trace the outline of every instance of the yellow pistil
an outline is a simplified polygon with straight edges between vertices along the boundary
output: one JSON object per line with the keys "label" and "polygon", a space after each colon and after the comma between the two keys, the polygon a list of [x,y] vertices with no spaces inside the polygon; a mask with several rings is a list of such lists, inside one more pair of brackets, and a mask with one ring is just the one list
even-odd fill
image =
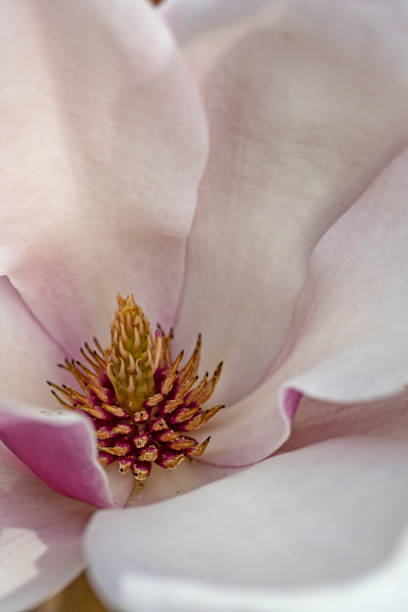
{"label": "yellow pistil", "polygon": [[133,294],[124,299],[118,294],[118,308],[115,313],[115,318],[111,327],[111,344],[105,349],[105,356],[107,367],[107,374],[114,388],[118,404],[127,412],[131,414],[141,409],[146,399],[154,393],[153,373],[161,355],[162,343],[161,336],[153,341],[149,323],[140,308],[135,302]]}

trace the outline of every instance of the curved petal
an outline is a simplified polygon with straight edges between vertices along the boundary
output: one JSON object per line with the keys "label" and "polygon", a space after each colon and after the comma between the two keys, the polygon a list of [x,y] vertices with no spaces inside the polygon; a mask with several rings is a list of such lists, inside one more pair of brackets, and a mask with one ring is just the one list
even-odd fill
{"label": "curved petal", "polygon": [[[221,482],[212,483],[181,498],[144,508],[132,509],[120,515],[116,510],[95,514],[86,533],[85,554],[90,566],[90,576],[95,587],[107,605],[124,610],[198,610],[228,610],[275,611],[282,600],[286,605],[283,610],[315,609],[310,603],[318,600],[322,591],[328,602],[335,600],[335,594],[343,591],[343,610],[371,611],[373,581],[366,576],[381,576],[378,585],[384,587],[381,579],[392,566],[392,556],[407,525],[408,493],[405,485],[408,474],[408,448],[405,442],[357,438],[329,441],[270,459]],[[395,592],[380,591],[376,594],[388,597],[386,609],[398,609],[401,601],[407,602],[406,580],[395,583]],[[356,589],[360,591],[360,608],[352,607]],[[319,604],[318,610],[332,610]]]}
{"label": "curved petal", "polygon": [[20,460],[0,441],[0,463],[4,464],[10,468],[12,468],[18,472],[32,476],[36,476],[29,467]]}
{"label": "curved petal", "polygon": [[141,484],[135,481],[135,485],[127,507],[137,507],[149,505],[167,500],[177,496],[183,496],[194,490],[207,485],[215,480],[223,479],[228,477],[243,468],[231,468],[209,465],[202,461],[183,462],[176,470],[161,469],[157,466],[153,466],[152,474],[147,483]]}
{"label": "curved petal", "polygon": [[0,607],[3,612],[15,612],[32,608],[58,590],[62,589],[80,572],[84,565],[80,543],[82,533],[92,511],[89,506],[62,496],[49,489],[37,479],[17,472],[0,464],[1,516],[0,546],[1,550],[0,563]]}
{"label": "curved petal", "polygon": [[[124,504],[129,496],[131,485],[119,491],[115,486],[110,487],[106,473],[97,461],[96,448],[93,429],[84,416],[65,410],[52,411],[38,406],[15,401],[0,395],[0,439],[13,454],[31,469],[33,473],[55,490],[63,494],[100,507],[110,507]],[[121,496],[117,500],[114,496],[116,491]]]}
{"label": "curved petal", "polygon": [[207,344],[208,366],[221,357],[226,362],[217,397],[223,403],[233,403],[253,390],[271,366],[287,338],[298,296],[305,282],[310,254],[323,233],[351,206],[379,172],[407,142],[408,50],[408,6],[400,1],[343,2],[291,0],[282,2],[266,0],[175,1],[163,4],[163,13],[173,28],[201,84],[210,124],[210,157],[199,193],[199,202],[189,240],[186,282],[175,340],[185,347],[198,324]]}
{"label": "curved petal", "polygon": [[279,449],[279,453],[294,450],[320,441],[347,436],[365,436],[374,437],[385,436],[390,438],[404,440],[408,440],[408,391],[398,395],[377,400],[346,404],[341,404],[322,401],[303,396],[293,419],[290,438]]}
{"label": "curved petal", "polygon": [[0,29],[2,63],[0,73],[1,159],[0,274],[7,274],[33,312],[61,346],[70,354],[95,332],[103,342],[109,331],[116,290],[133,293],[148,315],[166,325],[172,320],[179,297],[184,269],[185,243],[195,205],[197,184],[206,158],[206,129],[198,91],[159,15],[143,0],[117,0],[113,2],[57,0],[51,4],[42,0],[4,1]]}
{"label": "curved petal", "polygon": [[[81,416],[62,409],[51,395],[45,380],[50,378],[61,379],[61,372],[55,364],[62,359],[62,354],[32,315],[6,277],[0,277],[0,299],[1,307],[0,330],[1,343],[0,364],[0,439],[14,455],[0,450],[0,461],[24,471],[30,470],[55,489],[67,495],[101,506],[123,505],[128,498],[133,484],[126,479],[119,478],[113,470],[108,471],[108,477],[96,460],[94,436],[87,422]],[[24,463],[24,467],[19,465],[19,460]]]}
{"label": "curved petal", "polygon": [[406,203],[408,192],[408,148],[380,176],[360,200],[321,240],[312,257],[309,277],[297,309],[291,337],[280,359],[284,363],[279,372],[279,376],[291,373],[291,379],[284,384],[283,401],[287,410],[292,410],[287,401],[294,390],[321,399],[334,402],[355,402],[382,397],[404,391],[408,378],[408,330],[406,324],[406,314],[408,306],[408,210]]}
{"label": "curved petal", "polygon": [[392,162],[360,199],[321,239],[312,256],[308,280],[300,299],[289,339],[268,381],[250,396],[223,413],[214,422],[214,437],[206,455],[207,459],[216,463],[242,465],[261,459],[273,452],[288,436],[290,420],[295,413],[302,394],[332,403],[334,410],[337,403],[354,403],[383,398],[403,391],[408,379],[408,330],[406,324],[408,302],[408,149]]}
{"label": "curved petal", "polygon": [[0,325],[1,348],[0,355],[0,393],[22,401],[38,403],[52,410],[56,405],[46,384],[47,380],[58,374],[58,381],[61,377],[60,371],[55,365],[63,359],[63,354],[38,323],[35,318],[23,302],[18,293],[13,287],[7,277],[2,276],[0,280],[0,306],[1,310]]}

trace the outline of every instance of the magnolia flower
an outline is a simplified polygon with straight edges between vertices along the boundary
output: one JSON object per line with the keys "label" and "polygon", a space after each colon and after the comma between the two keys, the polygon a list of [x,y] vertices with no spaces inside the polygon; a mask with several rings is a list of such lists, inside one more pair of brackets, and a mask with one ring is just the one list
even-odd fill
{"label": "magnolia flower", "polygon": [[[408,553],[406,527],[408,454],[405,386],[408,380],[408,340],[406,317],[408,302],[408,69],[408,9],[403,1],[255,0],[171,0],[154,9],[141,0],[19,0],[3,0],[1,25],[1,220],[0,227],[1,361],[1,610],[7,612],[31,607],[65,585],[86,565],[97,594],[114,610],[324,611],[406,609]],[[134,295],[150,320],[175,329],[175,352],[193,350],[198,330],[204,334],[202,373],[224,358],[224,371],[214,395],[214,403],[227,405],[205,427],[211,441],[202,460],[182,463],[175,471],[157,469],[125,510],[133,484],[133,473],[120,474],[115,463],[105,468],[98,462],[94,428],[86,416],[58,405],[44,381],[61,379],[56,363],[78,356],[79,347],[94,336],[107,346],[116,291]]]}

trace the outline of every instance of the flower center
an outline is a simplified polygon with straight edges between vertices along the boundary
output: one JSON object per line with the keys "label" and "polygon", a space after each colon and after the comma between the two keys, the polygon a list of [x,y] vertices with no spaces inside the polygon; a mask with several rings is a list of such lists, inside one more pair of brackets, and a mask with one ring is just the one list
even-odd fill
{"label": "flower center", "polygon": [[95,337],[93,349],[86,342],[81,351],[84,362],[72,360],[58,365],[72,374],[81,388],[81,392],[64,384],[60,386],[47,381],[52,388],[51,392],[64,407],[81,411],[89,417],[94,427],[97,441],[99,460],[103,466],[117,461],[121,474],[131,470],[137,480],[143,481],[150,475],[153,462],[165,469],[174,469],[185,459],[201,456],[209,443],[210,437],[201,442],[188,434],[198,429],[217,413],[223,406],[217,405],[209,409],[201,408],[210,397],[221,374],[222,362],[218,366],[211,378],[207,373],[200,381],[197,374],[200,358],[201,334],[191,357],[182,367],[183,351],[173,360],[171,354],[172,329],[166,337],[159,324],[153,338],[149,323],[132,295],[123,298],[118,294],[118,306],[111,328],[111,342],[104,350]]}

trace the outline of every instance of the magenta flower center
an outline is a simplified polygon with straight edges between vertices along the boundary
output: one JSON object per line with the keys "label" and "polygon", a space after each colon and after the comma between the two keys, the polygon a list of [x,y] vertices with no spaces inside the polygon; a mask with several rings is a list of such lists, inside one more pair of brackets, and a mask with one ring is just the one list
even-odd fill
{"label": "magenta flower center", "polygon": [[212,394],[221,373],[222,363],[218,365],[212,377],[207,374],[200,381],[197,373],[200,359],[201,339],[199,335],[195,349],[189,360],[182,367],[183,351],[173,360],[171,354],[172,331],[166,336],[159,325],[153,337],[149,323],[131,294],[125,300],[118,294],[118,306],[111,328],[111,342],[104,350],[95,337],[93,350],[86,342],[81,352],[85,363],[73,360],[58,365],[73,375],[81,390],[63,385],[59,386],[48,381],[54,395],[64,407],[81,411],[89,417],[95,429],[99,460],[104,466],[117,461],[121,473],[132,471],[137,480],[144,480],[150,475],[153,463],[163,468],[174,469],[185,459],[201,456],[209,443],[210,437],[200,442],[191,435],[217,413],[224,406],[220,405],[207,409],[201,408]]}

